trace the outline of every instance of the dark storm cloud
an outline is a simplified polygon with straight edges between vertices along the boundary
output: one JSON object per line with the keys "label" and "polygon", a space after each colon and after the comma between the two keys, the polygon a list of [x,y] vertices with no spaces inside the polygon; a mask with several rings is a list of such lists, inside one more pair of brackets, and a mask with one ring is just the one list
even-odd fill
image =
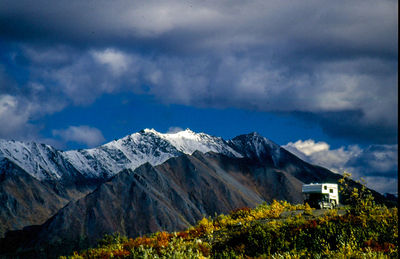
{"label": "dark storm cloud", "polygon": [[370,145],[363,149],[357,145],[343,146],[334,150],[326,142],[318,142],[310,139],[304,141],[300,140],[295,142],[291,142],[283,147],[298,156],[302,159],[311,163],[323,166],[337,173],[347,172],[352,174],[355,179],[364,178],[367,182],[368,186],[378,191],[383,192],[398,193],[397,185],[398,145]]}
{"label": "dark storm cloud", "polygon": [[26,41],[80,42],[85,45],[97,45],[99,41],[106,45],[139,44],[153,42],[152,48],[173,42],[176,46],[173,51],[188,50],[218,48],[244,50],[249,47],[261,48],[264,53],[265,48],[274,47],[273,52],[279,51],[296,50],[301,53],[308,49],[314,51],[303,54],[310,55],[315,51],[320,55],[326,53],[368,53],[395,55],[397,51],[397,30],[396,26],[397,8],[397,1],[337,1],[333,2],[321,1],[284,2],[280,1],[249,1],[245,3],[240,1],[120,1],[11,1],[3,1],[0,11],[2,27],[2,36],[11,39]]}
{"label": "dark storm cloud", "polygon": [[[26,101],[31,108],[43,101],[38,92],[64,105],[57,108],[28,109],[28,114],[20,116],[22,125],[29,117],[54,112],[69,104],[81,105],[90,103],[103,94],[129,90],[141,94],[149,94],[166,103],[175,103],[200,107],[232,107],[264,111],[291,112],[320,124],[329,135],[373,143],[394,143],[397,139],[397,1],[246,1],[109,1],[15,1],[4,1],[0,8],[1,37],[10,48],[3,50],[2,60],[7,60],[9,74],[11,67],[19,67],[28,77],[26,82],[18,83],[19,88],[27,88],[16,93],[8,89],[2,90],[3,114],[15,114]],[[21,81],[12,77],[9,81]]]}
{"label": "dark storm cloud", "polygon": [[347,166],[352,167],[363,167],[362,173],[367,176],[377,176],[395,178],[397,177],[398,151],[398,145],[371,145],[366,148],[362,153],[355,157],[353,157],[347,162]]}
{"label": "dark storm cloud", "polygon": [[[363,143],[380,143],[385,144],[398,142],[398,136],[396,128],[398,124],[394,124],[394,120],[387,121],[383,118],[373,123],[369,122],[369,120],[365,119],[365,113],[361,110],[355,110],[353,111],[327,112],[312,113],[308,112],[295,112],[296,116],[312,123],[316,123],[321,126],[324,132],[329,135],[338,137]],[[391,111],[395,113],[397,111]]]}

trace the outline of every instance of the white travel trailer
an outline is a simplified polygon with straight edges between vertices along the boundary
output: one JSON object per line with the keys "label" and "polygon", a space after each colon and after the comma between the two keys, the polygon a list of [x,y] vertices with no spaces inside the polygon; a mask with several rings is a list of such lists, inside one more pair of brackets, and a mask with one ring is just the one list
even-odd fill
{"label": "white travel trailer", "polygon": [[323,209],[326,208],[333,208],[339,205],[338,185],[330,183],[312,183],[310,184],[303,184],[302,188],[302,192],[305,196],[305,201],[312,207]]}

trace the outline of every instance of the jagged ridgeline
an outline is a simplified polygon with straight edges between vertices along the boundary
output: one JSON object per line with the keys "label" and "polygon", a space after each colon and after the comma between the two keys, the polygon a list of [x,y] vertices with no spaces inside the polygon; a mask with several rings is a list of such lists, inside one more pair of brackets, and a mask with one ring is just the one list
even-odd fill
{"label": "jagged ridgeline", "polygon": [[[95,244],[104,234],[118,232],[132,237],[161,230],[172,231],[181,230],[195,223],[205,215],[225,213],[240,207],[254,207],[263,201],[284,200],[294,203],[302,203],[301,187],[303,183],[320,182],[337,182],[341,176],[321,167],[308,164],[278,145],[256,133],[242,135],[227,141],[221,138],[187,130],[172,134],[162,134],[154,130],[147,129],[96,148],[83,150],[61,151],[42,144],[0,140],[0,236],[4,237],[0,242],[0,253],[9,255],[17,253],[28,257],[66,254]],[[384,197],[374,191],[377,202],[384,202]]]}

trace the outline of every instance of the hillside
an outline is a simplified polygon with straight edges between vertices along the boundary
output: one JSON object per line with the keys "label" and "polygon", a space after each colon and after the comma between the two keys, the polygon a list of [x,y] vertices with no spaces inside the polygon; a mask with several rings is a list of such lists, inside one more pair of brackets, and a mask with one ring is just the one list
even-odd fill
{"label": "hillside", "polygon": [[[1,185],[0,194],[6,204],[12,203],[13,209],[8,205],[0,207],[0,218],[2,223],[0,227],[0,238],[8,231],[21,229],[26,226],[39,224],[43,223],[69,202],[83,197],[97,188],[100,184],[105,182],[123,170],[132,170],[147,162],[154,166],[164,163],[168,159],[185,155],[190,155],[197,150],[201,152],[213,152],[233,158],[246,158],[250,161],[271,168],[282,169],[283,172],[289,172],[294,169],[298,171],[305,167],[311,167],[269,140],[255,133],[248,134],[239,136],[231,140],[226,141],[221,138],[208,135],[204,133],[196,133],[188,129],[174,134],[163,134],[151,129],[146,129],[92,149],[61,151],[47,145],[30,142],[0,140],[0,165]],[[15,181],[15,177],[20,178],[23,174],[26,181],[35,183],[36,189],[34,198],[29,188],[21,188]],[[318,179],[311,176],[307,181]],[[270,186],[276,186],[271,181]]]}
{"label": "hillside", "polygon": [[[264,203],[253,209],[245,208],[237,209],[226,215],[222,214],[213,218],[203,218],[194,226],[180,232],[160,232],[134,239],[119,235],[107,235],[98,243],[98,247],[79,252],[68,258],[107,258],[111,257],[126,258],[322,258],[398,258],[398,213],[397,208],[388,209],[384,206],[375,205],[370,198],[366,204],[359,197],[354,205],[339,209],[315,211],[306,205],[292,205],[286,202],[280,202],[274,201],[269,204]],[[365,196],[366,192],[361,192],[359,196]]]}
{"label": "hillside", "polygon": [[[116,232],[133,237],[160,231],[180,231],[195,223],[203,217],[223,213],[242,207],[253,208],[263,201],[284,200],[295,204],[303,202],[301,187],[303,183],[320,182],[337,182],[341,176],[321,167],[308,164],[271,141],[255,133],[238,136],[228,141],[201,133],[195,133],[188,130],[173,134],[163,134],[150,130],[145,130],[93,149],[62,152],[39,144],[42,149],[50,152],[37,151],[36,144],[13,143],[11,147],[22,147],[10,151],[4,143],[1,146],[2,161],[0,184],[0,193],[5,205],[0,207],[0,216],[3,224],[0,229],[6,236],[0,240],[0,254],[10,254],[22,256],[35,257],[45,254],[50,257],[93,246],[102,235]],[[372,191],[377,202],[382,203],[388,201],[381,194]],[[62,168],[56,173],[43,173],[49,168]],[[138,166],[132,162],[149,160]],[[80,158],[72,159],[70,154],[74,154]],[[359,186],[353,182],[354,188]],[[35,147],[32,151],[28,147]],[[194,150],[193,154],[186,154]]]}

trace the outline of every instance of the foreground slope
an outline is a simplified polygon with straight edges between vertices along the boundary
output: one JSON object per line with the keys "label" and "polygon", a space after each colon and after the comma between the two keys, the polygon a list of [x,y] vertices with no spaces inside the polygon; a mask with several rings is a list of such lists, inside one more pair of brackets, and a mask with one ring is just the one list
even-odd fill
{"label": "foreground slope", "polygon": [[[73,254],[72,259],[117,257],[120,258],[398,258],[398,213],[397,208],[388,208],[363,201],[361,207],[356,208],[351,206],[337,210],[314,211],[306,205],[293,205],[286,202],[274,202],[270,205],[262,204],[253,209],[245,208],[235,210],[226,215],[219,215],[213,218],[204,218],[195,226],[177,233],[159,232],[133,239],[120,235],[105,236],[97,247]],[[362,201],[360,197],[357,203]]]}

